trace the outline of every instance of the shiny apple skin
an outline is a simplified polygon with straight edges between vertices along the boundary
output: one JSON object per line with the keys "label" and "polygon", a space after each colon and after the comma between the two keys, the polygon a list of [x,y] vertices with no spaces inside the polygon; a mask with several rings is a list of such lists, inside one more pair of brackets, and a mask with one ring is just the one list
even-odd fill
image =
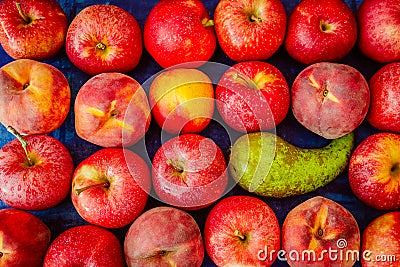
{"label": "shiny apple skin", "polygon": [[1,252],[0,263],[0,267],[24,267],[28,266],[33,267],[41,267],[43,263],[43,258],[50,242],[51,234],[49,227],[45,224],[36,216],[28,212],[15,209],[8,208],[0,210],[0,254]]}
{"label": "shiny apple skin", "polygon": [[45,256],[43,267],[63,267],[80,266],[103,267],[124,267],[125,265],[121,244],[115,235],[106,229],[92,225],[84,225],[80,226],[75,226],[64,231],[53,240],[48,249]]}
{"label": "shiny apple skin", "polygon": [[373,220],[365,229],[363,233],[362,251],[366,253],[361,259],[361,263],[363,267],[396,267],[400,258],[400,246],[399,242],[400,238],[400,211],[395,211],[383,214]]}
{"label": "shiny apple skin", "polygon": [[18,59],[5,65],[0,68],[0,121],[5,127],[12,126],[21,134],[46,134],[55,130],[61,126],[65,120],[70,109],[71,92],[68,81],[61,71],[51,65],[33,60],[27,59]]}
{"label": "shiny apple skin", "polygon": [[382,67],[373,75],[369,81],[369,85],[371,93],[371,104],[367,115],[367,119],[370,124],[381,131],[391,132],[400,134],[400,63],[396,62],[394,63],[390,63]]}
{"label": "shiny apple skin", "polygon": [[18,140],[14,140],[6,144],[0,151],[0,199],[8,205],[15,208],[29,210],[44,210],[55,206],[67,197],[70,190],[74,165],[70,153],[62,143],[53,137],[44,135],[32,135],[24,137],[28,145],[28,149],[30,157],[34,162],[34,166],[29,166],[27,157],[23,148]]}
{"label": "shiny apple skin", "polygon": [[338,61],[350,53],[351,49],[355,46],[357,38],[357,22],[354,13],[343,0],[328,0],[323,2],[316,0],[303,0],[294,8],[288,19],[288,27],[285,40],[285,47],[289,55],[302,64],[310,64],[325,61]]}
{"label": "shiny apple skin", "polygon": [[[51,57],[61,50],[64,45],[68,24],[66,15],[58,2],[54,0],[26,0],[22,1],[14,0],[4,0],[0,2],[0,43],[8,55],[15,59],[27,58],[37,60],[42,60]],[[32,21],[27,24],[19,14],[18,8],[15,5],[19,2],[23,13]]]}
{"label": "shiny apple skin", "polygon": [[379,63],[387,63],[400,60],[400,35],[397,33],[400,32],[400,0],[363,0],[357,12],[357,18],[359,27],[358,46],[359,50],[367,57]]}
{"label": "shiny apple skin", "polygon": [[358,198],[368,205],[377,209],[384,210],[391,210],[400,209],[400,135],[386,132],[380,132],[369,136],[359,144],[353,153],[350,159],[348,176],[351,189]]}
{"label": "shiny apple skin", "polygon": [[[81,217],[90,223],[107,228],[119,228],[127,225],[140,215],[145,207],[150,189],[150,173],[146,162],[135,153],[128,149],[116,148],[103,148],[82,161],[75,170],[72,181],[72,186],[71,195],[72,203]],[[93,187],[78,193],[76,190],[102,183],[109,183],[99,187]]]}
{"label": "shiny apple skin", "polygon": [[[218,42],[225,54],[235,62],[255,60],[265,60],[272,56],[279,48],[283,43],[285,35],[287,22],[286,11],[281,1],[277,0],[256,1],[248,0],[240,0],[236,1],[226,0],[221,0],[218,4],[214,12],[215,28]],[[251,21],[252,14],[256,17],[256,21]]]}
{"label": "shiny apple skin", "polygon": [[211,58],[216,48],[216,38],[214,30],[213,23],[209,26],[202,24],[210,21],[210,17],[201,0],[161,0],[153,7],[147,17],[145,22],[143,35],[145,47],[150,54],[161,67],[167,68],[184,63],[190,63],[193,68],[197,67],[203,64]]}
{"label": "shiny apple skin", "polygon": [[[290,106],[290,95],[288,85],[284,76],[277,68],[270,64],[258,61],[250,61],[235,64],[228,70],[224,74],[220,80],[216,89],[215,95],[217,108],[223,119],[229,126],[237,131],[244,132],[251,132],[263,130],[271,130],[281,123],[286,116]],[[235,76],[238,71],[246,80],[244,85],[242,79]],[[246,83],[253,84],[254,88]]]}
{"label": "shiny apple skin", "polygon": [[136,67],[141,57],[143,48],[141,30],[139,25],[135,18],[127,11],[114,5],[96,4],[85,8],[77,14],[69,26],[66,38],[66,53],[71,62],[81,70],[90,75],[94,75],[105,72],[118,72],[125,73],[130,71]]}
{"label": "shiny apple skin", "polygon": [[[271,266],[276,258],[276,254],[271,258],[268,256],[266,260],[260,260],[259,253],[260,250],[279,251],[280,245],[280,227],[276,216],[272,209],[263,201],[254,197],[248,196],[230,196],[219,201],[208,214],[204,228],[204,240],[207,253],[217,266]],[[246,238],[244,241],[234,234],[237,230]]]}
{"label": "shiny apple skin", "polygon": [[185,209],[201,209],[217,201],[223,194],[228,182],[228,177],[225,159],[221,149],[210,139],[196,134],[185,134],[174,137],[163,144],[157,151],[152,162],[152,179],[155,192],[162,202]]}

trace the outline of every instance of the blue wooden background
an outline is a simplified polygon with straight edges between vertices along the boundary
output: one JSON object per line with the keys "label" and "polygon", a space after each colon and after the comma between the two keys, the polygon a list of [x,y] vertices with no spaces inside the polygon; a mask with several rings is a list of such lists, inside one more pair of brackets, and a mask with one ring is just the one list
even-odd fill
{"label": "blue wooden background", "polygon": [[[258,197],[269,204],[276,214],[281,225],[289,211],[303,201],[317,195],[321,195],[336,201],[351,211],[357,220],[362,232],[367,224],[383,212],[367,207],[356,198],[349,187],[346,171],[330,184],[312,193],[300,196],[278,199]],[[71,110],[64,124],[58,129],[50,134],[60,140],[71,152],[75,165],[101,148],[81,139],[75,134],[74,125],[73,105],[78,89],[91,77],[76,69],[68,59],[64,50],[45,62],[53,65],[63,72],[69,82],[72,91]],[[123,8],[132,14],[138,21],[142,29],[147,15],[157,1],[133,1],[115,0],[111,1],[95,0],[86,1],[80,0],[58,0],[70,22],[84,7],[94,4],[113,4]],[[68,196],[64,201],[57,206],[47,210],[31,212],[39,217],[50,227],[52,234],[52,239],[68,228],[86,223],[76,212]],[[316,147],[326,145],[328,141],[311,133],[300,125],[289,111],[288,117],[277,127],[277,134],[293,144],[302,147]],[[267,61],[279,68],[285,76],[290,86],[299,72],[306,67],[296,62],[288,56],[283,47]],[[136,152],[148,158],[148,164],[161,142],[161,130],[153,121],[148,132],[142,142],[132,148]],[[362,56],[355,47],[341,62],[357,68],[367,80],[382,66]],[[134,78],[141,84],[162,69],[145,51],[138,66],[128,74]],[[226,130],[227,126],[219,122],[214,121],[201,133],[215,140],[226,154],[233,140]],[[357,144],[369,135],[378,131],[364,121],[361,126],[355,130]],[[201,210],[189,212],[197,221],[202,230],[206,217],[212,206]],[[218,48],[210,61],[233,65],[232,61]],[[13,139],[4,127],[0,126],[0,147]],[[219,0],[203,0],[205,5],[211,16]],[[120,240],[122,245],[128,226],[122,228],[111,230]],[[0,66],[13,61],[0,47]],[[283,0],[288,15],[299,0]],[[251,195],[236,185],[227,195]],[[146,205],[146,210],[164,204],[151,197]],[[354,13],[362,1],[358,0],[345,0]],[[203,266],[215,266],[206,254]],[[276,261],[273,266],[289,266],[283,262]],[[0,208],[7,208],[5,204],[0,201]]]}

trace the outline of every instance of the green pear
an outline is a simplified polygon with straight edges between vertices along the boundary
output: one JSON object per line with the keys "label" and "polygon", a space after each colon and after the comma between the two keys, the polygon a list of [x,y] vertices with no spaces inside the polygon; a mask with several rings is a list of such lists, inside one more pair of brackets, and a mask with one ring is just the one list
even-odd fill
{"label": "green pear", "polygon": [[350,133],[342,137],[333,140],[327,146],[320,148],[306,149],[297,147],[287,142],[278,136],[274,134],[266,132],[254,132],[239,137],[232,147],[229,165],[229,170],[232,176],[241,187],[250,192],[263,196],[280,198],[308,193],[326,185],[336,178],[347,166],[352,151],[354,146],[354,134]]}

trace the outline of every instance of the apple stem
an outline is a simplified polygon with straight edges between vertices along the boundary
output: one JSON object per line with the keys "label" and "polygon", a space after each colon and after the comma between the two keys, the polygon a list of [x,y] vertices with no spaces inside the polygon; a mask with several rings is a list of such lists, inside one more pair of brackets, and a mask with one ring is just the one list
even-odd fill
{"label": "apple stem", "polygon": [[234,232],[234,236],[239,237],[241,241],[245,241],[246,240],[246,236],[243,235],[239,230],[235,230]]}
{"label": "apple stem", "polygon": [[105,182],[97,184],[87,186],[82,188],[75,189],[76,196],[77,195],[78,195],[84,191],[85,191],[92,188],[103,187],[109,187],[110,185],[110,183],[108,182]]}
{"label": "apple stem", "polygon": [[32,160],[29,155],[29,152],[27,147],[27,143],[26,141],[18,131],[11,126],[8,126],[7,129],[7,131],[14,135],[21,143],[22,146],[27,157],[29,167],[30,166],[34,166],[34,164]]}
{"label": "apple stem", "polygon": [[31,22],[31,19],[25,14],[24,13],[22,10],[21,6],[19,2],[16,2],[16,6],[18,10],[19,14],[22,18],[27,24]]}
{"label": "apple stem", "polygon": [[262,19],[253,14],[251,14],[250,19],[251,22],[255,22],[259,23],[262,22]]}
{"label": "apple stem", "polygon": [[210,19],[207,18],[203,18],[202,20],[202,24],[205,28],[206,27],[214,26],[214,21]]}
{"label": "apple stem", "polygon": [[244,75],[238,72],[234,72],[233,71],[232,76],[233,79],[241,84],[246,87],[255,90],[259,90],[258,86],[254,83],[255,82]]}

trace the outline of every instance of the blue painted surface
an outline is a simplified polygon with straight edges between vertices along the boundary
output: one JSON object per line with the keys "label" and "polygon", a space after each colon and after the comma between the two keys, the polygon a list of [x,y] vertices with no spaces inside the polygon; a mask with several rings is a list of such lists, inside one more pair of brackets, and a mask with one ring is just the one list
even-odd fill
{"label": "blue painted surface", "polygon": [[[370,221],[382,213],[364,205],[352,193],[348,183],[346,171],[330,184],[312,193],[296,197],[278,199],[259,197],[272,207],[281,225],[288,211],[308,198],[318,195],[325,196],[338,202],[350,210],[357,220],[362,231]],[[66,120],[62,126],[51,134],[65,144],[70,151],[76,165],[85,158],[101,148],[80,139],[76,134],[74,128],[73,103],[78,90],[90,77],[80,71],[70,63],[63,49],[59,54],[43,62],[51,64],[61,70],[69,81],[72,93],[71,110]],[[70,22],[80,10],[89,5],[101,3],[107,3],[119,6],[131,13],[138,21],[142,29],[147,15],[156,1],[134,1],[114,0],[110,1],[94,0],[85,1],[81,0],[59,0]],[[59,234],[70,227],[86,223],[76,212],[68,197],[60,205],[48,210],[32,212],[38,216],[50,227],[53,239]],[[328,141],[304,129],[294,118],[290,112],[287,117],[277,128],[277,134],[293,144],[302,147],[313,147],[325,145]],[[306,67],[296,62],[288,56],[283,47],[267,61],[280,69],[290,85],[299,72]],[[381,66],[363,57],[355,47],[352,52],[340,62],[356,67],[367,79]],[[161,68],[145,51],[138,66],[128,74],[142,83],[162,69]],[[161,143],[160,138],[160,129],[153,121],[142,145],[137,145],[132,148],[140,154],[148,154],[150,160]],[[223,125],[213,122],[201,134],[213,138],[227,155],[230,143]],[[365,121],[355,132],[358,143],[372,133],[377,131]],[[206,217],[211,207],[200,210],[189,212],[197,221],[202,230]],[[216,51],[211,61],[223,63],[229,65],[234,64],[224,54],[218,46]],[[11,135],[4,128],[0,126],[0,147],[13,139]],[[300,0],[282,0],[288,14]],[[211,16],[219,0],[204,1],[203,1]],[[0,67],[13,60],[0,48]],[[120,239],[122,244],[125,234],[129,226],[119,229],[111,230]],[[251,195],[239,187],[235,187],[226,195]],[[361,2],[360,0],[345,0],[355,13]],[[154,199],[150,198],[146,206],[146,210],[163,204]],[[203,266],[215,266],[206,255]],[[277,261],[273,266],[289,266],[285,263]],[[0,208],[6,208],[5,204],[0,201]]]}

